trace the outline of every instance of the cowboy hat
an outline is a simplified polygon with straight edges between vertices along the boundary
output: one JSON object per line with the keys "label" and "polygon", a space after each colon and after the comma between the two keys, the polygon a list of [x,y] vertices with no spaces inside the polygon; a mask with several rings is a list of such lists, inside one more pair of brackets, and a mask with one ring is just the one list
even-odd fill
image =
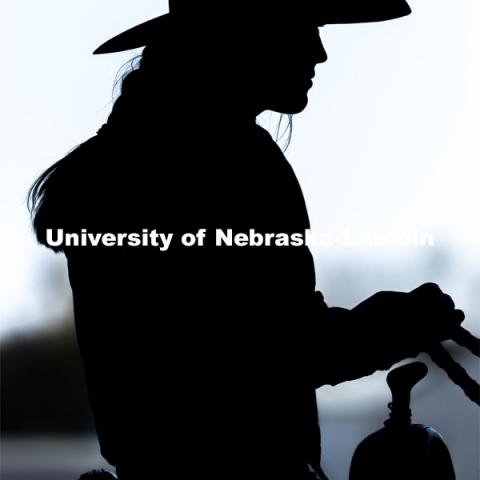
{"label": "cowboy hat", "polygon": [[[389,20],[405,16],[412,12],[406,0],[275,0],[253,0],[249,2],[244,0],[242,4],[242,18],[255,17],[261,11],[264,17],[273,16],[281,9],[283,13],[289,15],[300,9],[304,10],[318,25],[333,24],[344,24],[370,22]],[[112,38],[97,48],[93,53],[97,54],[112,53],[143,47],[155,39],[159,30],[173,19],[192,18],[202,22],[213,17],[219,18],[230,16],[228,21],[232,21],[232,15],[239,14],[238,2],[231,0],[212,0],[208,1],[190,0],[169,0],[169,8],[170,12],[135,26]]]}

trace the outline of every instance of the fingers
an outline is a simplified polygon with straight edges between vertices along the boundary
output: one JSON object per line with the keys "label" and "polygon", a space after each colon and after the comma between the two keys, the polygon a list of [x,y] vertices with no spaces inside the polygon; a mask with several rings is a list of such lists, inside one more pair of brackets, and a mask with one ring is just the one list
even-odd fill
{"label": "fingers", "polygon": [[419,316],[424,319],[424,323],[430,341],[443,341],[453,337],[465,318],[463,311],[455,308],[455,304],[451,296],[445,294],[437,284],[433,283],[426,283],[410,292],[415,304],[415,308]]}
{"label": "fingers", "polygon": [[421,285],[410,292],[410,293],[417,294],[432,295],[440,293],[443,293],[441,289],[438,285],[438,284],[432,282],[428,282]]}
{"label": "fingers", "polygon": [[411,294],[417,303],[419,308],[434,309],[434,310],[443,309],[454,310],[454,304],[451,297],[443,293],[439,286],[433,283],[426,283],[411,291]]}
{"label": "fingers", "polygon": [[455,309],[455,304],[451,296],[447,294],[443,293],[439,298],[439,302],[440,300],[443,304],[444,309],[453,310]]}
{"label": "fingers", "polygon": [[464,319],[464,313],[460,310],[455,310],[455,304],[451,296],[443,292],[437,284],[433,283],[426,283],[409,292],[416,298],[420,305],[423,304],[424,307],[432,309],[438,312],[453,312],[452,319],[459,325]]}
{"label": "fingers", "polygon": [[440,313],[439,318],[443,326],[442,326],[440,331],[441,333],[440,337],[441,341],[450,339],[455,340],[455,337],[461,327],[461,324],[465,318],[463,311],[458,309],[454,309],[451,313],[443,311]]}
{"label": "fingers", "polygon": [[459,326],[462,324],[465,319],[465,315],[463,311],[459,309],[455,309],[453,319],[455,323]]}
{"label": "fingers", "polygon": [[435,299],[436,302],[441,301],[444,307],[453,309],[455,305],[452,299],[449,295],[445,294],[437,284],[433,283],[426,283],[409,292],[417,297],[427,299]]}

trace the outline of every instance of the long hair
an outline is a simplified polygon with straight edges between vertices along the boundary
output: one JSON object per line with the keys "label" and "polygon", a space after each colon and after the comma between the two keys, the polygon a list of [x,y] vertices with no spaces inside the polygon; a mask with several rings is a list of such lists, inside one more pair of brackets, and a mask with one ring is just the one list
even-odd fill
{"label": "long hair", "polygon": [[[71,177],[74,163],[80,163],[84,169],[91,168],[86,163],[89,157],[89,147],[96,140],[100,139],[102,135],[97,135],[75,147],[62,158],[49,167],[37,177],[27,192],[27,206],[38,241],[45,244],[43,236],[46,222],[50,220],[54,202],[51,198],[57,192],[61,191],[67,183],[67,179]],[[113,126],[126,121],[127,111],[132,111],[132,105],[138,104],[137,98],[142,90],[139,77],[140,71],[138,67],[143,56],[138,56],[128,62],[128,66],[122,67],[122,74],[115,82],[114,89],[119,90],[113,103],[113,107],[106,123],[98,130],[97,134]],[[93,168],[99,168],[96,164]]]}
{"label": "long hair", "polygon": [[[158,49],[153,45],[145,47],[141,55],[135,56],[121,67],[115,80],[112,95],[113,107],[107,121],[98,132],[98,135],[77,146],[64,157],[46,169],[33,183],[27,192],[27,204],[35,233],[39,242],[45,244],[44,233],[47,224],[51,219],[51,214],[55,209],[56,199],[54,193],[59,191],[72,197],[73,193],[65,190],[69,178],[78,183],[79,179],[71,172],[75,163],[78,167],[76,172],[90,168],[96,170],[101,169],[101,164],[89,165],[85,163],[93,151],[89,148],[102,143],[102,132],[114,128],[133,127],[132,118],[142,117],[142,110],[150,101],[151,90],[146,88],[146,84],[154,76],[151,71],[153,67],[158,72],[163,66],[159,62]],[[271,133],[273,138],[278,142],[285,139],[283,147],[284,152],[289,145],[292,135],[292,115],[280,115],[276,125]],[[272,121],[266,128],[271,130]]]}

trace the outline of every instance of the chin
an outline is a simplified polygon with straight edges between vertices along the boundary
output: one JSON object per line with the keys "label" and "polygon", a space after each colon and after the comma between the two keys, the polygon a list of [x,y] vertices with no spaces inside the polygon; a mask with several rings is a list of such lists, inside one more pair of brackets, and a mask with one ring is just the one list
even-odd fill
{"label": "chin", "polygon": [[308,99],[307,94],[293,98],[284,98],[280,101],[275,103],[270,109],[276,112],[284,114],[296,114],[301,112],[305,109],[308,104]]}

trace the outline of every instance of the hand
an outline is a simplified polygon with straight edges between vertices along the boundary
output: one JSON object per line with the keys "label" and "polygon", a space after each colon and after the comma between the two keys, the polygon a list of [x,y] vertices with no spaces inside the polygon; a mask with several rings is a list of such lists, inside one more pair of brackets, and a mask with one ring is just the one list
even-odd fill
{"label": "hand", "polygon": [[370,332],[376,343],[380,342],[384,347],[385,352],[391,349],[392,355],[405,358],[415,356],[422,351],[427,351],[433,346],[444,340],[449,339],[465,318],[463,312],[455,308],[453,300],[440,289],[438,285],[431,283],[427,283],[408,293],[400,292],[379,292],[366,300],[353,309],[352,312]]}
{"label": "hand", "polygon": [[454,300],[442,291],[438,285],[433,283],[426,283],[415,289],[409,293],[418,312],[419,319],[427,333],[433,343],[437,343],[447,339],[451,339],[454,334],[465,318],[463,311],[455,308]]}

